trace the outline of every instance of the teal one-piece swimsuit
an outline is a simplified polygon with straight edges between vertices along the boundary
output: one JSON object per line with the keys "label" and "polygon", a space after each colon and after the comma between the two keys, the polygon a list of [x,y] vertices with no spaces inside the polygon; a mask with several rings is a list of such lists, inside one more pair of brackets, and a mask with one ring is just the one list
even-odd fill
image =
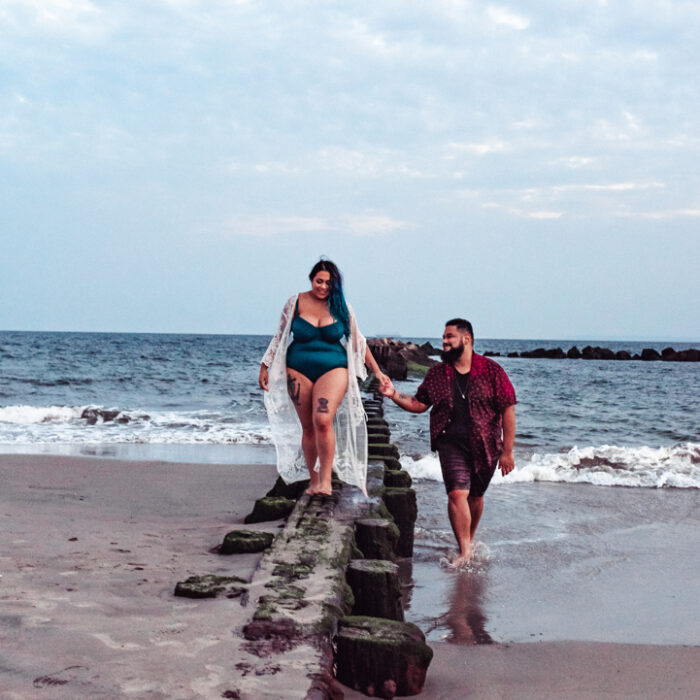
{"label": "teal one-piece swimsuit", "polygon": [[292,322],[291,330],[293,335],[293,341],[288,347],[286,359],[287,367],[298,371],[314,383],[325,373],[335,368],[347,368],[347,353],[340,341],[344,334],[343,324],[339,321],[323,326],[315,326],[299,316],[299,302],[297,298],[294,318]]}

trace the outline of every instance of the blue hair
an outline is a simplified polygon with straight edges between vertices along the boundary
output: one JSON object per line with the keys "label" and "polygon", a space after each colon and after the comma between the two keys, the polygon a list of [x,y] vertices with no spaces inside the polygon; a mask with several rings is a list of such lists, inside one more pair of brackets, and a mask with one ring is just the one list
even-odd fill
{"label": "blue hair", "polygon": [[344,335],[349,338],[350,330],[350,317],[349,312],[343,291],[342,280],[342,276],[339,269],[332,261],[322,259],[313,266],[308,278],[312,280],[318,272],[325,271],[329,273],[331,281],[328,305],[331,315],[343,325]]}

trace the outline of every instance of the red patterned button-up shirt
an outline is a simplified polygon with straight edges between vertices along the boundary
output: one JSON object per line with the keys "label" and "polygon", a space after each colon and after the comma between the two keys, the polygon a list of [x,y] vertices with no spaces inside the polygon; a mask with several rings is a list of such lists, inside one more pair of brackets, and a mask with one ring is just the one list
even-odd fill
{"label": "red patterned button-up shirt", "polygon": [[[517,403],[514,389],[503,368],[494,361],[479,354],[473,353],[471,366],[468,399],[471,420],[468,438],[475,470],[488,469],[495,469],[502,450],[502,415],[506,408]],[[454,380],[455,370],[451,365],[442,362],[430,368],[415,395],[417,401],[432,407],[430,418],[431,449],[435,451],[437,439],[449,423],[453,408],[452,384]]]}

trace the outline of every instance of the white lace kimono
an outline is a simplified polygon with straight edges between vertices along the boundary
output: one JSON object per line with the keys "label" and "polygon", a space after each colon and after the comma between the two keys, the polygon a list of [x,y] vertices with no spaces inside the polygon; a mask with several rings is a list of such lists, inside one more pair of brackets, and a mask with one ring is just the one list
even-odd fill
{"label": "white lace kimono", "polygon": [[[279,329],[273,337],[262,360],[269,370],[269,391],[263,393],[277,455],[277,469],[284,481],[288,483],[308,478],[308,471],[301,448],[302,429],[294,406],[288,394],[286,372],[286,351],[292,339],[291,327],[294,316],[298,295],[294,295],[286,302],[281,317]],[[350,335],[349,340],[344,337],[340,341],[346,349],[348,365],[348,389],[336,413],[334,424],[336,447],[334,467],[340,479],[360,488],[366,496],[367,457],[368,453],[366,421],[357,378],[364,379],[368,375],[365,366],[366,339],[359,331],[354,313],[348,304],[350,319]]]}

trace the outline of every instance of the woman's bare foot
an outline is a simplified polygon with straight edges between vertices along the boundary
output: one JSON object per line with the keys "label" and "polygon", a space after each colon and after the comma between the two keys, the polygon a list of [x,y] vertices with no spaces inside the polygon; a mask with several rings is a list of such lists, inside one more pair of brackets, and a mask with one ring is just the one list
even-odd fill
{"label": "woman's bare foot", "polygon": [[320,480],[310,480],[309,487],[305,491],[306,494],[311,495],[316,495],[320,493],[321,483],[320,485]]}

